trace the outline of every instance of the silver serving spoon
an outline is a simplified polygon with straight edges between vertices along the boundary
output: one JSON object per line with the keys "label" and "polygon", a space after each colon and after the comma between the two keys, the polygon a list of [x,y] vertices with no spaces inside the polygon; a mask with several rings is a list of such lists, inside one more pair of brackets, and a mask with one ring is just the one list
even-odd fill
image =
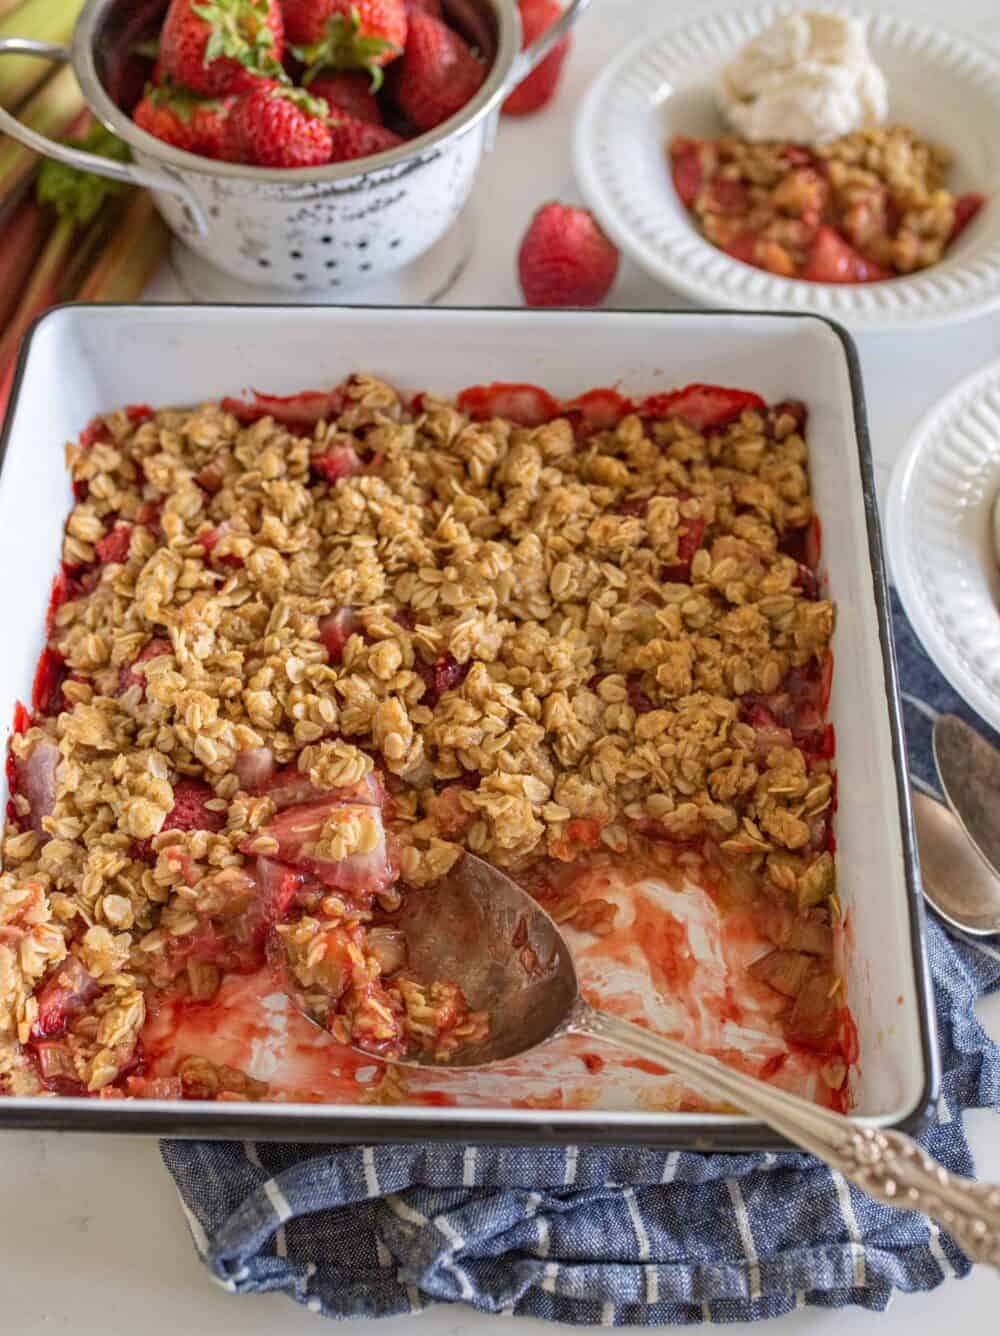
{"label": "silver serving spoon", "polygon": [[[866,1127],[773,1087],[647,1029],[590,1006],[582,999],[572,955],[557,925],[523,889],[496,868],[467,853],[445,879],[424,891],[409,890],[392,922],[405,936],[408,952],[407,973],[419,980],[449,979],[459,983],[472,1009],[488,1013],[492,1029],[484,1043],[459,1051],[449,1062],[438,1062],[430,1052],[399,1060],[405,1065],[477,1067],[521,1055],[557,1035],[574,1033],[609,1041],[666,1066],[709,1098],[737,1106],[840,1172],[869,1195],[889,1205],[920,1211],[934,1217],[973,1259],[1000,1267],[1000,1189],[949,1174],[905,1134]],[[293,995],[294,1004],[304,1009],[302,997]]]}

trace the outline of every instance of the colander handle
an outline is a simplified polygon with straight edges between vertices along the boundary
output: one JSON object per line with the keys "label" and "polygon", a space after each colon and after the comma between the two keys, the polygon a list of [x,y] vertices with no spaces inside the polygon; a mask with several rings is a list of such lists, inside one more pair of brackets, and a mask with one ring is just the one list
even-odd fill
{"label": "colander handle", "polygon": [[[205,236],[208,232],[207,220],[198,202],[187,185],[165,170],[150,169],[131,163],[123,163],[62,144],[22,124],[0,107],[0,130],[31,149],[74,168],[138,186],[151,188],[178,196],[183,200],[200,235]],[[23,38],[0,38],[0,55],[11,54],[34,56],[62,63],[70,63],[71,53],[64,46]]]}
{"label": "colander handle", "polygon": [[527,76],[552,50],[589,5],[590,0],[571,0],[559,19],[544,32],[528,47],[520,52],[512,64],[505,91],[509,92]]}

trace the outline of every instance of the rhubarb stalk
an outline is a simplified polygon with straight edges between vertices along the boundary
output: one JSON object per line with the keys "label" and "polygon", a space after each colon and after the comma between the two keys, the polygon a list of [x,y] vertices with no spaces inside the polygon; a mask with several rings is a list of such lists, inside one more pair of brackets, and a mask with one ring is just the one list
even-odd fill
{"label": "rhubarb stalk", "polygon": [[[71,66],[66,66],[50,78],[29,101],[18,117],[23,123],[38,132],[51,138],[60,139],[80,128],[84,117],[90,118]],[[13,139],[5,139],[0,144],[0,206],[12,199],[38,165],[38,155]],[[4,64],[0,60],[0,71]]]}
{"label": "rhubarb stalk", "polygon": [[52,216],[34,197],[29,197],[20,204],[0,236],[0,328],[3,328],[17,304],[23,287],[52,226]]}
{"label": "rhubarb stalk", "polygon": [[131,302],[137,300],[165,254],[170,234],[148,193],[140,192],[131,199],[118,227],[105,248],[97,264],[76,294],[76,300],[95,302]]}
{"label": "rhubarb stalk", "polygon": [[[61,45],[68,43],[84,0],[23,0],[15,9],[10,3],[0,3],[0,38],[17,37]],[[20,55],[5,55],[0,63],[0,105],[8,109],[14,109],[51,70],[51,64],[38,58]]]}

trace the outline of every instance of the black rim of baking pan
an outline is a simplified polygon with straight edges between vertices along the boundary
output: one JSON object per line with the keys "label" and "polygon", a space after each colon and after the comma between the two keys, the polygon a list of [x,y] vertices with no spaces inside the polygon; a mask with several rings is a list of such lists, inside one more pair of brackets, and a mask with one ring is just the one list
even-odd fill
{"label": "black rim of baking pan", "polygon": [[[602,1115],[542,1118],[523,1121],[503,1110],[482,1119],[474,1110],[413,1108],[392,1117],[372,1117],[372,1106],[317,1106],[311,1116],[298,1111],[305,1106],[258,1105],[184,1101],[171,1110],[154,1109],[140,1100],[99,1100],[88,1097],[17,1098],[0,1095],[0,1128],[56,1131],[141,1133],[182,1138],[285,1140],[347,1144],[455,1140],[471,1143],[527,1145],[616,1144],[705,1152],[796,1149],[787,1140],[761,1123],[712,1115],[691,1115],[678,1127],[676,1114],[631,1115],[628,1124]],[[911,1112],[887,1126],[916,1135],[925,1126],[938,1099],[941,1079],[933,989],[925,942],[925,915],[912,810],[889,590],[860,362],[853,336],[838,322],[811,312],[714,309],[695,310],[614,308],[604,312],[575,308],[577,313],[599,321],[603,316],[756,318],[812,320],[828,327],[839,339],[847,364],[857,445],[897,793],[924,1076],[922,1090]],[[366,304],[170,303],[65,303],[42,314],[30,325],[21,344],[0,444],[1,471],[31,346],[41,326],[68,310],[113,310],[143,312],[156,308],[183,311],[405,311],[490,314],[541,319],[573,313],[573,308],[543,309],[503,306],[484,307],[371,305]]]}

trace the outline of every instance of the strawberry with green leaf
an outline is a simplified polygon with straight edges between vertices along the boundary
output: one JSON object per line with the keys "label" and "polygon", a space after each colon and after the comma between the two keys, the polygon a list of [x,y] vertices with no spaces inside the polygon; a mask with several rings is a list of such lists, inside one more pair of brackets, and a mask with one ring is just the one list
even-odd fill
{"label": "strawberry with green leaf", "polygon": [[171,0],[160,38],[159,59],[164,69],[175,82],[204,97],[215,97],[247,91],[261,77],[287,82],[281,63],[284,52],[284,27],[279,0]]}
{"label": "strawberry with green leaf", "polygon": [[288,39],[295,55],[307,68],[302,81],[307,85],[323,70],[364,69],[371,74],[373,91],[377,91],[382,81],[382,67],[401,55],[406,42],[408,27],[404,0],[284,0],[283,12]]}
{"label": "strawberry with green leaf", "polygon": [[304,89],[284,87],[275,81],[258,81],[258,86],[238,99],[229,117],[227,141],[227,156],[230,160],[256,166],[276,168],[303,168],[324,165],[331,161],[332,143],[327,104],[320,99],[313,99]]}
{"label": "strawberry with green leaf", "polygon": [[228,133],[228,120],[235,98],[231,96],[214,99],[202,99],[168,80],[163,83],[148,86],[142,99],[134,110],[133,119],[140,128],[162,141],[187,152],[215,159],[225,158]]}

